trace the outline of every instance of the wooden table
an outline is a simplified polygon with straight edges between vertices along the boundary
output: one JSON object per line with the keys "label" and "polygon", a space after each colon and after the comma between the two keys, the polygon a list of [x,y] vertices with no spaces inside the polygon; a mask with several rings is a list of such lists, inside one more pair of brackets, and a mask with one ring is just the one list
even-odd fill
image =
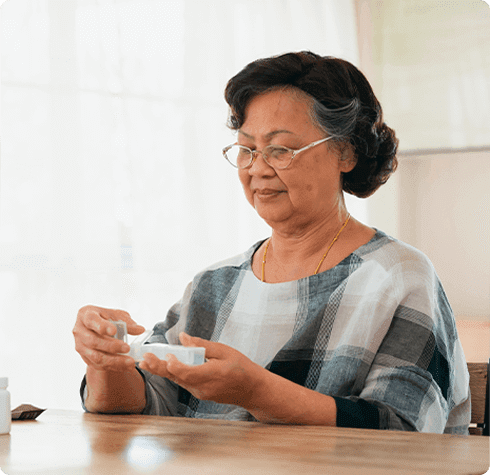
{"label": "wooden table", "polygon": [[489,437],[457,436],[320,427],[270,425],[260,423],[186,419],[149,416],[120,416],[85,414],[81,412],[48,410],[35,421],[13,421],[10,435],[0,435],[0,467],[7,475],[44,474],[56,475],[87,474],[181,474],[237,475],[250,473],[275,474],[428,474],[484,474],[489,466]]}

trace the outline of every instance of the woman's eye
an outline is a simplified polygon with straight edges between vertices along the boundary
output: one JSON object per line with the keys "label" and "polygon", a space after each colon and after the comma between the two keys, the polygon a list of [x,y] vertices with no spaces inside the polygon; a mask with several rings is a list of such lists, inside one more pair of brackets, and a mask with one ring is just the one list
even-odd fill
{"label": "woman's eye", "polygon": [[239,144],[237,144],[241,147],[239,148],[251,149],[249,150],[254,150],[254,146],[253,145]]}
{"label": "woman's eye", "polygon": [[270,155],[274,157],[279,157],[287,153],[288,153],[288,149],[281,147],[271,147],[269,150]]}
{"label": "woman's eye", "polygon": [[249,155],[250,151],[245,148],[240,147],[238,151],[238,155],[241,156],[245,156]]}

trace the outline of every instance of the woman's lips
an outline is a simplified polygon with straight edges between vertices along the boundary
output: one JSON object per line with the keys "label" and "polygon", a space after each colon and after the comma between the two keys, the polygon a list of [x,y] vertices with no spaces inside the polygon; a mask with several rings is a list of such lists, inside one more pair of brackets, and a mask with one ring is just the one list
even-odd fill
{"label": "woman's lips", "polygon": [[272,194],[277,193],[284,192],[287,190],[281,189],[271,188],[263,187],[265,188],[255,187],[251,187],[253,192],[263,194]]}
{"label": "woman's lips", "polygon": [[255,195],[259,197],[260,198],[271,198],[276,196],[282,193],[284,193],[284,190],[268,189],[255,189],[254,191]]}

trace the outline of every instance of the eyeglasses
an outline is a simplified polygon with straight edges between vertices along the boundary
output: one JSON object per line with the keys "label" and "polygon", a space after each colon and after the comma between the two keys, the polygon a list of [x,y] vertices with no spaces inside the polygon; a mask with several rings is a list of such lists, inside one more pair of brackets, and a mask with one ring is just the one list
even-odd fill
{"label": "eyeglasses", "polygon": [[275,169],[285,169],[289,166],[296,155],[328,140],[335,136],[330,136],[314,142],[298,150],[294,150],[284,146],[272,145],[265,147],[262,151],[252,150],[245,146],[237,144],[229,145],[222,150],[225,159],[233,166],[239,169],[244,169],[251,166],[258,153],[261,153],[264,160],[268,165]]}

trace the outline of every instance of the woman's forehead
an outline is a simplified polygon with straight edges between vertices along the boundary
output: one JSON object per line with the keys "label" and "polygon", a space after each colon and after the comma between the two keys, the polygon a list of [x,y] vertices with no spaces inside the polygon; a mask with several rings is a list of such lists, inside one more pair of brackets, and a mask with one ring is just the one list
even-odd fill
{"label": "woman's forehead", "polygon": [[307,99],[292,91],[288,90],[274,90],[260,95],[253,98],[247,106],[245,113],[245,120],[238,132],[244,136],[251,139],[259,137],[269,139],[278,134],[303,135],[306,130],[314,127],[310,115],[310,103]]}
{"label": "woman's forehead", "polygon": [[[292,131],[285,129],[277,129],[269,132],[264,135],[263,138],[268,139],[272,139],[274,136],[282,134],[286,134],[295,135]],[[239,129],[238,133],[249,139],[253,139],[256,137],[246,132],[241,129]]]}

